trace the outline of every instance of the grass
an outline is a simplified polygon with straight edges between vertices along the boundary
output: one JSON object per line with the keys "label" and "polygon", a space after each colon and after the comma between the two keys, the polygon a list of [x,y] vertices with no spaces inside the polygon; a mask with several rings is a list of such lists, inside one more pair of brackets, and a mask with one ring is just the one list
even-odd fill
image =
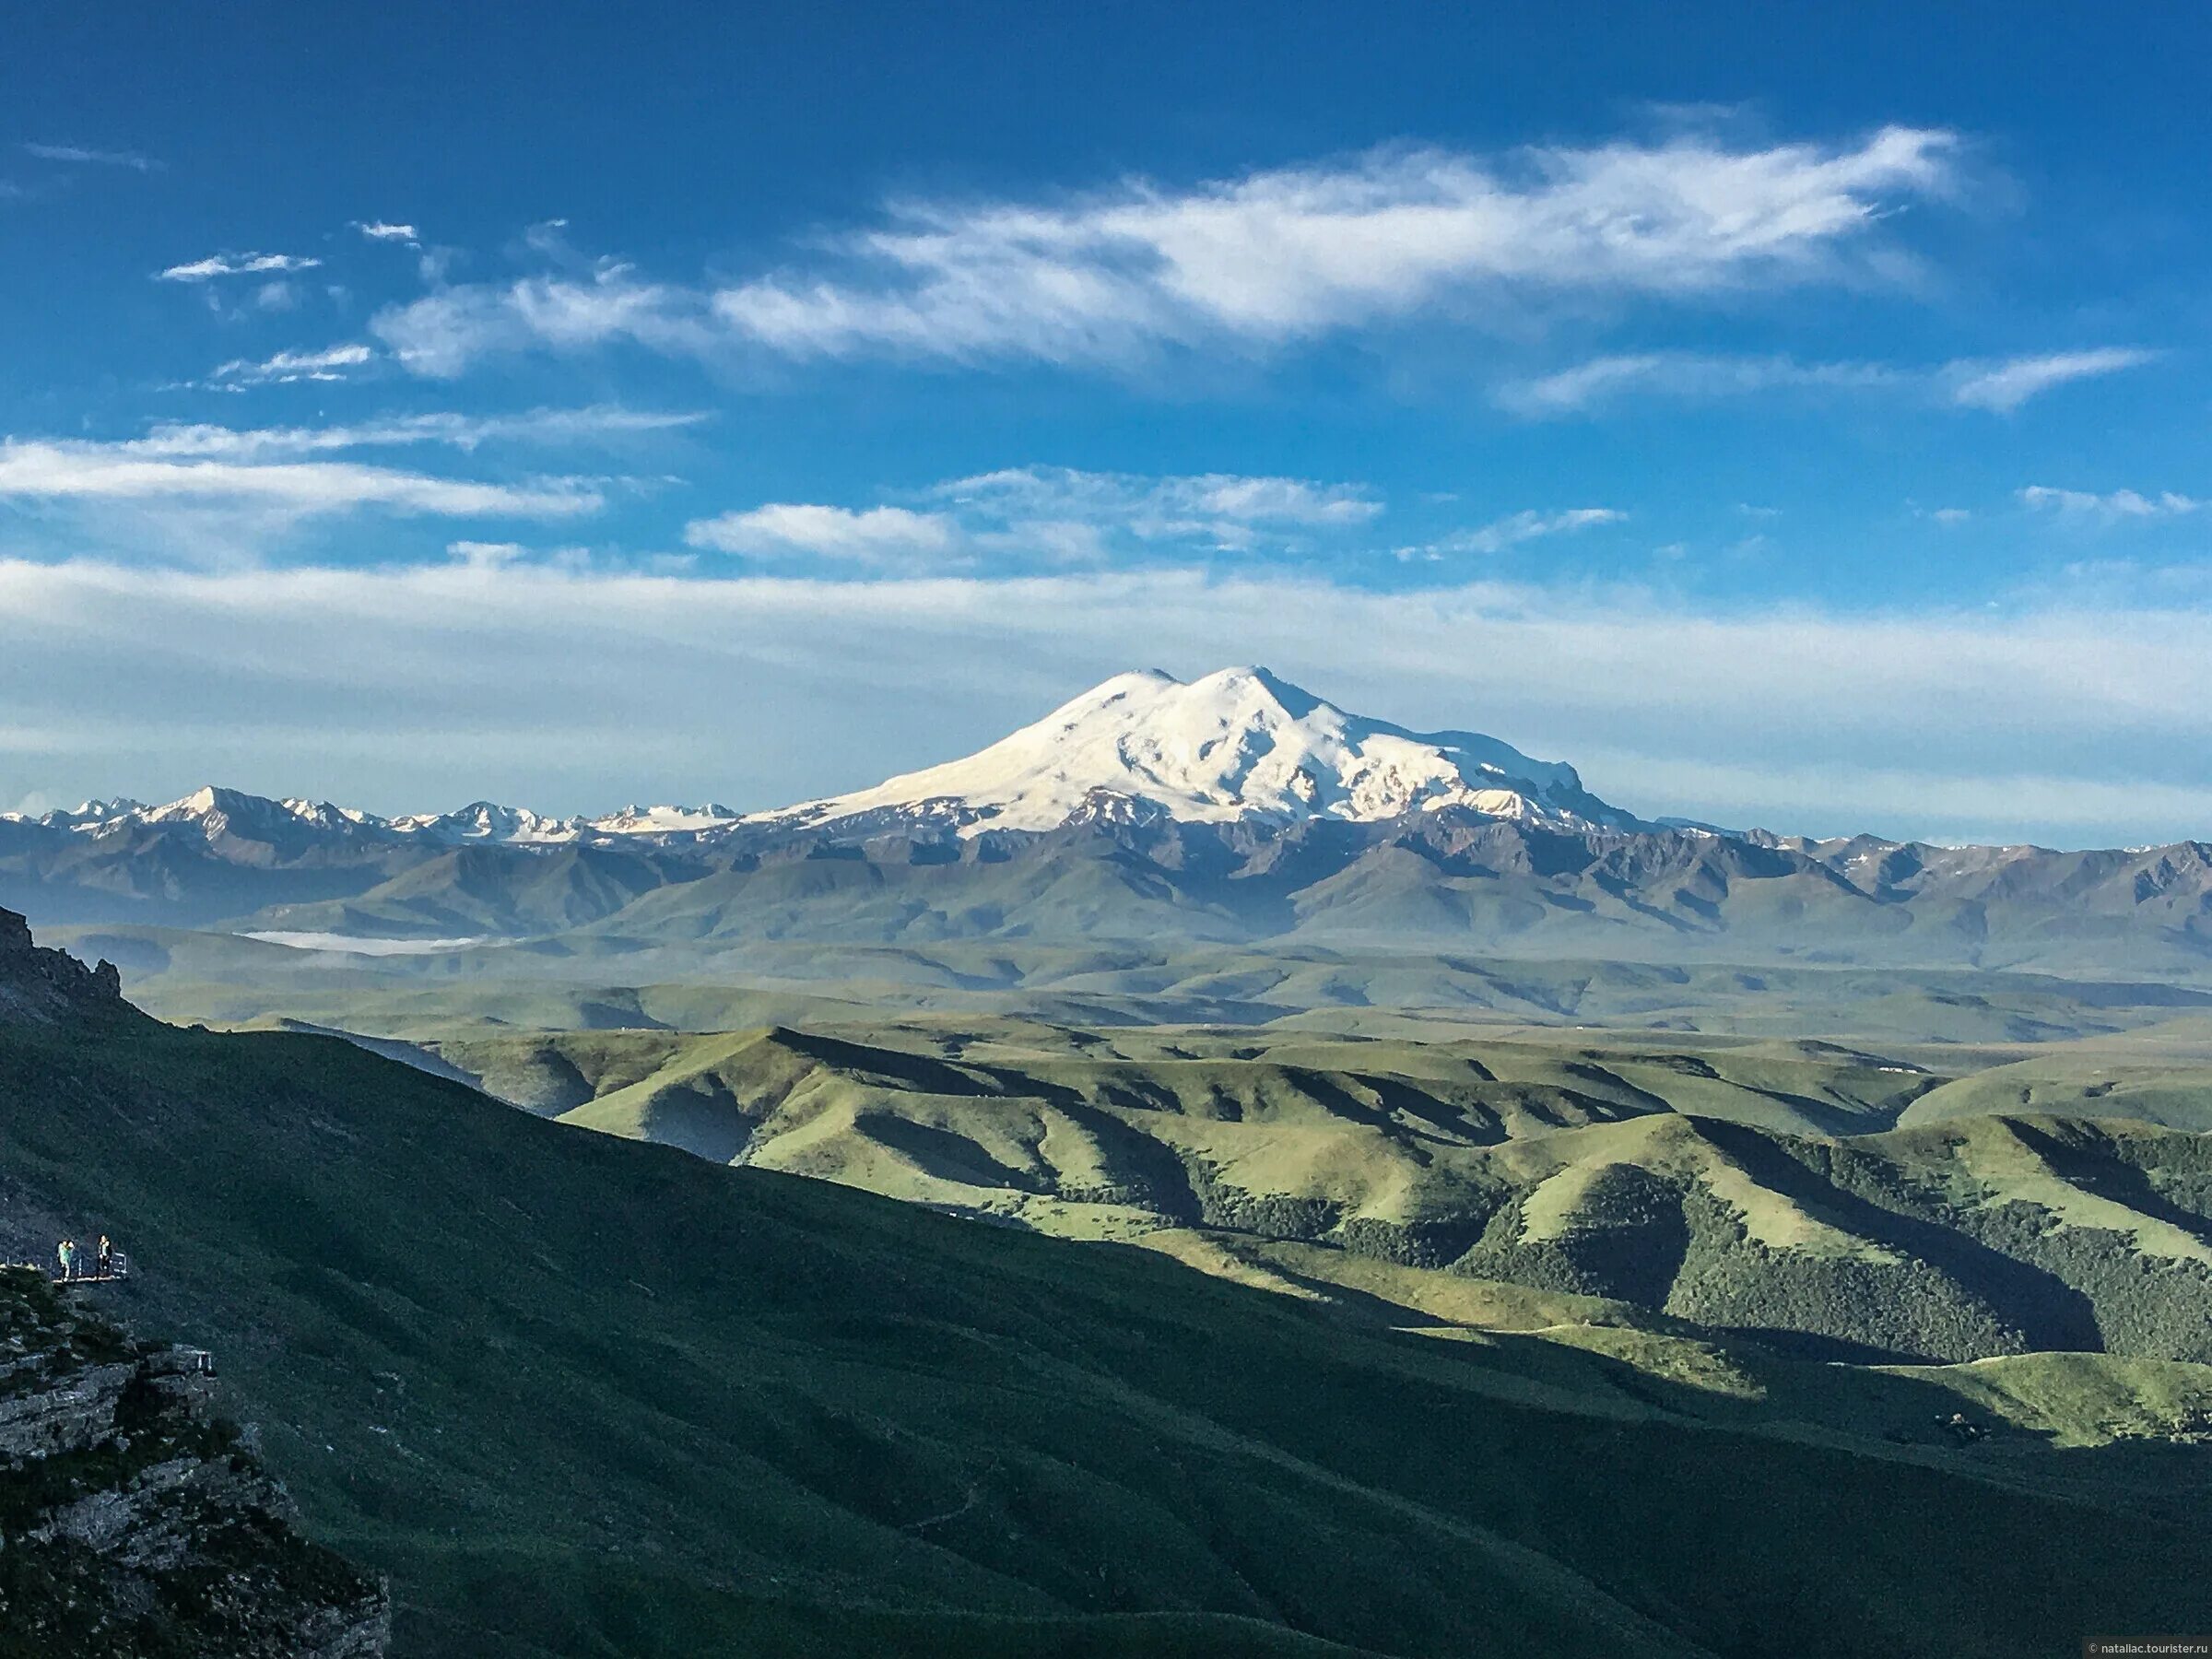
{"label": "grass", "polygon": [[1610,1297],[1849,1359],[1962,1359],[2044,1347],[2104,1348],[2152,1358],[2212,1359],[2212,1190],[2203,1141],[2119,1118],[2077,1131],[2056,1120],[1923,1117],[1923,1106],[1956,1086],[1914,1063],[1836,1044],[1737,1041],[1676,1043],[1574,1033],[1428,1043],[1229,1028],[1083,1028],[1031,1022],[936,1019],[821,1031],[465,1033],[422,1046],[426,1061],[571,1124],[727,1161],[818,1177],[1071,1238],[1139,1240],[1155,1229],[1204,1229],[1309,1243],[1552,1291]]}
{"label": "grass", "polygon": [[[1382,1278],[1310,1302],[1207,1277],[1153,1251],[1077,1245],[547,1123],[325,1038],[218,1035],[142,1025],[107,1033],[0,1031],[0,1159],[14,1216],[65,1216],[121,1239],[142,1273],[112,1299],[140,1324],[206,1341],[317,1534],[394,1575],[404,1652],[461,1654],[1070,1653],[2022,1653],[2069,1649],[2084,1629],[2188,1627],[2212,1618],[2212,1543],[2159,1509],[2112,1448],[2063,1453],[2032,1442],[1999,1462],[1753,1410],[1686,1364],[1677,1374],[1541,1335],[1474,1332],[1446,1343],[1394,1327]],[[1954,1392],[1902,1375],[1877,1382],[1897,1421],[1931,1418]],[[2205,1460],[2186,1445],[2158,1450],[2159,1490],[2203,1492]]]}

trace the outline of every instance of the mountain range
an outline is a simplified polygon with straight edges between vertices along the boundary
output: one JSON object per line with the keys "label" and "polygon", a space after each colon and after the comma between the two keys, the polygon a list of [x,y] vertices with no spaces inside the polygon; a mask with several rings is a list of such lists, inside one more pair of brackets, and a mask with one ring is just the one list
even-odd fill
{"label": "mountain range", "polygon": [[1572,767],[1533,759],[1496,739],[1464,732],[1423,734],[1347,713],[1259,667],[1224,669],[1188,685],[1155,669],[1117,676],[971,757],[889,780],[873,788],[749,815],[719,805],[628,806],[604,816],[559,818],[481,800],[453,811],[389,817],[298,797],[271,799],[209,785],[161,806],[119,797],[36,815],[0,814],[0,822],[103,838],[149,826],[180,826],[215,844],[247,841],[290,852],[316,843],[394,842],[438,847],[676,844],[724,841],[800,828],[863,833],[902,825],[1042,832],[1085,821],[1290,822],[1317,817],[1368,823],[1455,806],[1489,818],[1579,827],[1647,828],[1585,792]]}
{"label": "mountain range", "polygon": [[1185,684],[1156,671],[1118,676],[976,754],[856,792],[764,812],[660,806],[565,819],[490,803],[388,818],[333,805],[207,788],[159,807],[107,800],[65,812],[0,817],[0,900],[49,924],[137,924],[376,938],[524,940],[571,935],[659,946],[789,939],[903,943],[963,939],[1270,941],[1653,961],[1686,959],[2031,969],[2192,978],[2212,973],[2212,847],[2197,841],[2148,849],[2063,852],[2033,847],[1943,847],[1865,837],[1822,840],[1645,819],[1597,798],[1573,769],[1470,732],[1421,733],[1346,712],[1260,668],[1232,668]]}

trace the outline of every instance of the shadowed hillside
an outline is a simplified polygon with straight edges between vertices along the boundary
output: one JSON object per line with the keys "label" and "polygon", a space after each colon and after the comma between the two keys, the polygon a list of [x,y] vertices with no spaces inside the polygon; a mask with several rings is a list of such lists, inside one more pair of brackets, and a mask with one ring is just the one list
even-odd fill
{"label": "shadowed hillside", "polygon": [[[2070,1650],[2082,1629],[2186,1627],[2212,1617],[2212,1554],[2182,1512],[2202,1499],[2201,1453],[2172,1440],[2059,1452],[2032,1402],[1981,1415],[1993,1437],[1968,1447],[1929,1428],[1968,1396],[1945,1380],[1865,1371],[1863,1395],[1837,1390],[1832,1368],[1728,1358],[1658,1326],[1589,1324],[1577,1341],[1483,1330],[1413,1308],[1382,1281],[1312,1301],[1207,1277],[1155,1253],[1082,1247],[552,1124],[326,1038],[217,1035],[124,1021],[0,1026],[0,1179],[10,1248],[67,1224],[114,1230],[142,1265],[128,1311],[140,1324],[206,1330],[315,1533],[393,1574],[400,1651],[462,1654],[931,1653],[1979,1653]],[[2065,1387],[2180,1431],[2188,1389],[2105,1371]]]}

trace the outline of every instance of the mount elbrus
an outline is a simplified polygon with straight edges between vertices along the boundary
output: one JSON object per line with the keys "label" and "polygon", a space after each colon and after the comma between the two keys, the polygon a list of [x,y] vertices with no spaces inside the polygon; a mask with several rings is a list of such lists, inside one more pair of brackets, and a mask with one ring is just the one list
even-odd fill
{"label": "mount elbrus", "polygon": [[1517,955],[2018,967],[2195,976],[2212,971],[2212,848],[2194,841],[2151,849],[2076,852],[1731,833],[1641,818],[1590,794],[1574,770],[1469,732],[1420,733],[1345,712],[1259,668],[1234,668],[1185,684],[1158,671],[1120,675],[976,754],[844,794],[747,815],[717,806],[631,807],[604,817],[559,818],[481,801],[453,812],[387,818],[332,805],[207,788],[161,807],[112,800],[41,817],[0,816],[0,900],[48,924],[125,924],[410,937],[534,937],[574,930],[655,943],[778,937],[899,943],[993,937],[1299,942],[1488,949]]}

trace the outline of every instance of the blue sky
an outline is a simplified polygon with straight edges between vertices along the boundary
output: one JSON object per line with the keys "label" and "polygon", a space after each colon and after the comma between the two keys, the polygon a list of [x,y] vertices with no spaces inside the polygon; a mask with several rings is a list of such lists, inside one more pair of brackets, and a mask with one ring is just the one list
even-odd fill
{"label": "blue sky", "polygon": [[110,8],[19,20],[0,88],[0,808],[222,782],[404,810],[492,793],[557,811],[674,796],[763,805],[863,782],[973,747],[1116,669],[1262,660],[1335,700],[1417,726],[1472,726],[1577,763],[1598,792],[1634,808],[1813,830],[2125,843],[2212,833],[2212,458],[2206,455],[2206,21],[2180,8],[1862,7],[1777,27],[1771,8],[1621,6],[1511,18],[1427,5],[1167,7],[534,7],[525,22],[398,4],[368,16],[312,7]]}

